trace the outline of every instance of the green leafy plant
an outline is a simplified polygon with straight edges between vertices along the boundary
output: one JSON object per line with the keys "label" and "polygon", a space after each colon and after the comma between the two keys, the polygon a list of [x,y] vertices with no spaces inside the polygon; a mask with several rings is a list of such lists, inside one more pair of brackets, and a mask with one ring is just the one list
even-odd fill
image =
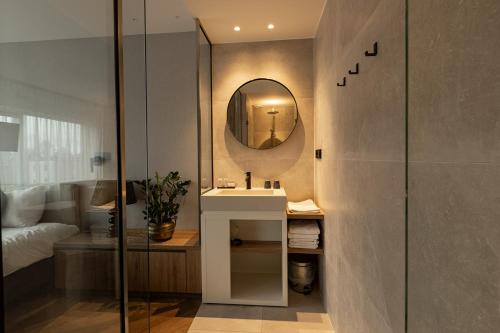
{"label": "green leafy plant", "polygon": [[173,171],[164,177],[160,177],[156,171],[154,179],[149,179],[137,182],[142,187],[146,194],[146,207],[143,211],[144,219],[153,224],[164,224],[173,221],[175,222],[180,206],[180,199],[187,194],[188,190],[187,189],[191,183],[191,180],[183,180],[177,171]]}

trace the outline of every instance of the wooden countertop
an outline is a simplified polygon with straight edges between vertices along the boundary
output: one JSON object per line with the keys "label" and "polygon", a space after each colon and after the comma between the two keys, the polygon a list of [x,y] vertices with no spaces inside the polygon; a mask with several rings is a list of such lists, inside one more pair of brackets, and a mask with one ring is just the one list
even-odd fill
{"label": "wooden countertop", "polygon": [[[185,250],[191,248],[196,248],[200,246],[199,239],[199,234],[198,230],[192,229],[180,229],[176,230],[173,236],[170,240],[163,242],[156,242],[152,241],[147,238],[147,231],[140,229],[133,229],[128,231],[127,246],[128,250],[145,250],[156,251],[179,250]],[[105,234],[81,233],[55,243],[54,246],[55,249],[92,249],[111,250],[118,249],[118,238],[107,238]]]}

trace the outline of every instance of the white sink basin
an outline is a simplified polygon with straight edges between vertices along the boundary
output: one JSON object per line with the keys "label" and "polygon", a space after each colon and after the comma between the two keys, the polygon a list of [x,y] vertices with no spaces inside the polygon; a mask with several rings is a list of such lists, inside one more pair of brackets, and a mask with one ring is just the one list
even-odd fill
{"label": "white sink basin", "polygon": [[282,189],[274,189],[254,188],[249,190],[242,188],[237,188],[235,189],[214,189],[207,192],[201,196],[201,207],[202,211],[256,211],[282,211],[286,209],[286,192]]}

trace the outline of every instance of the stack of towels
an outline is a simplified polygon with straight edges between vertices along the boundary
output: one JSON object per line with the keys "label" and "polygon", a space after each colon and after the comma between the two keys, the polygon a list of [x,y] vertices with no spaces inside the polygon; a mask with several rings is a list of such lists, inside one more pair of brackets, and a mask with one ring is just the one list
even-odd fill
{"label": "stack of towels", "polygon": [[288,233],[289,247],[295,248],[317,249],[319,245],[319,238],[320,230],[315,220],[294,220],[289,223],[288,229]]}
{"label": "stack of towels", "polygon": [[288,202],[288,211],[294,213],[294,212],[315,213],[320,213],[320,208],[315,204],[313,200],[309,199],[304,201],[298,202]]}
{"label": "stack of towels", "polygon": [[[289,247],[296,248],[317,249],[319,245],[319,238],[320,230],[315,220],[296,220],[290,222],[288,228]],[[302,212],[303,213],[320,213],[320,209],[311,199],[300,202],[288,202],[288,208],[289,212],[296,213]]]}

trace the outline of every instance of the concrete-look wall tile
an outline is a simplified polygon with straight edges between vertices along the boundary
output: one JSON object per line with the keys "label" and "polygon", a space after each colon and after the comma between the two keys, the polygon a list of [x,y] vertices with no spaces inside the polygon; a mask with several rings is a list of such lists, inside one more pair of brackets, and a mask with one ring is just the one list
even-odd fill
{"label": "concrete-look wall tile", "polygon": [[496,60],[500,51],[500,40],[497,35],[500,30],[500,13],[498,0],[470,1],[452,1],[438,2],[430,0],[410,1],[409,22],[409,38],[410,42],[409,63],[410,147],[411,161],[460,162],[500,162],[500,62]]}
{"label": "concrete-look wall tile", "polygon": [[215,179],[226,178],[236,182],[239,187],[245,187],[245,171],[252,171],[252,186],[257,187],[264,187],[264,180],[280,180],[281,186],[285,189],[288,199],[292,201],[298,201],[313,197],[313,188],[311,185],[314,180],[314,162],[310,159],[281,159],[273,160],[271,166],[269,161],[258,159],[220,159],[214,160]]}
{"label": "concrete-look wall tile", "polygon": [[500,326],[499,304],[500,290],[500,191],[500,166],[488,164],[445,164],[411,163],[409,171],[409,280],[408,284],[409,296],[409,332],[428,332],[432,331],[461,332],[495,332]]}
{"label": "concrete-look wall tile", "polygon": [[[213,109],[214,169],[215,179],[228,178],[237,182],[239,186],[244,186],[244,171],[253,172],[253,186],[262,187],[265,180],[280,180],[287,193],[289,200],[301,200],[314,197],[314,114],[312,56],[312,39],[283,41],[213,45],[213,92],[214,96]],[[241,84],[259,77],[272,78],[282,83],[290,89],[296,100],[299,114],[299,119],[295,128],[286,141],[273,149],[259,150],[246,147],[235,139],[226,124],[228,103],[233,93]]]}
{"label": "concrete-look wall tile", "polygon": [[500,28],[500,13],[498,1],[442,1],[421,0],[409,2],[409,77],[408,136],[409,156],[409,196],[408,217],[409,255],[408,300],[408,332],[496,332],[500,326],[499,300],[500,296],[500,195],[498,191],[500,183],[500,63],[494,60],[500,51],[498,32]]}
{"label": "concrete-look wall tile", "polygon": [[213,45],[213,83],[214,87],[213,96],[214,101],[229,100],[234,91],[245,82],[258,78],[268,78],[276,80],[287,86],[296,98],[313,98],[312,46],[313,39],[302,39],[298,40],[292,40],[250,43],[222,44]]}
{"label": "concrete-look wall tile", "polygon": [[[402,2],[394,0],[352,1],[336,0],[326,4],[315,42],[315,146],[323,148],[323,159],[315,161],[316,199],[325,211],[324,232],[325,262],[325,304],[336,332],[388,332],[399,333],[404,331],[405,168],[404,163],[405,142],[404,55],[404,12]],[[364,57],[364,51],[370,49],[374,41],[379,41],[379,56],[371,58]],[[347,72],[358,62],[360,74],[348,76]],[[347,76],[347,87],[336,87],[343,76]]]}
{"label": "concrete-look wall tile", "polygon": [[[377,318],[383,321],[397,333],[404,325],[402,313],[404,306],[404,249],[404,166],[402,162],[384,162],[344,161],[338,166],[342,176],[338,176],[339,188],[337,207],[335,213],[338,224],[336,231],[337,242],[336,255],[340,257],[344,266],[348,267],[355,280],[359,283],[358,287],[366,297],[365,301],[371,302],[379,314]],[[342,310],[343,303],[336,305]],[[361,312],[357,314],[361,317],[365,315]],[[381,323],[368,323],[373,326]],[[345,291],[337,290],[338,294]],[[356,319],[362,321],[363,317]],[[367,332],[370,326],[366,326]]]}

